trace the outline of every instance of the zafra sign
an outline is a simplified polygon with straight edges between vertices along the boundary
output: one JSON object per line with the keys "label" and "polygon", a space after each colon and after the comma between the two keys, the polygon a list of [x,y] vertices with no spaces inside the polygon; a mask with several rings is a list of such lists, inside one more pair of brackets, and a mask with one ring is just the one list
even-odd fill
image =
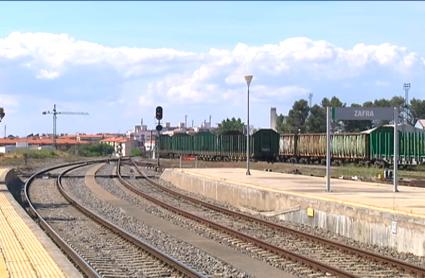
{"label": "zafra sign", "polygon": [[394,108],[390,107],[372,107],[368,108],[360,107],[332,107],[332,121],[341,120],[393,120],[394,116]]}
{"label": "zafra sign", "polygon": [[397,175],[399,146],[397,126],[399,114],[397,107],[327,107],[326,114],[326,120],[327,124],[326,133],[326,191],[330,192],[330,176],[331,154],[331,121],[348,120],[393,120],[394,126],[394,133],[393,140],[394,145],[393,166],[393,191],[398,193],[398,186]]}

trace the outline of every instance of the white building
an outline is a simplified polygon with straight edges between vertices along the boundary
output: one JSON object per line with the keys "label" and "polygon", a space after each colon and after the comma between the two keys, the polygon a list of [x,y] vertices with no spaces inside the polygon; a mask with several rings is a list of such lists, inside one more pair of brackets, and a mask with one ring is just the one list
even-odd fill
{"label": "white building", "polygon": [[119,156],[130,156],[132,151],[134,147],[135,149],[135,141],[131,139],[133,138],[119,137],[110,137],[112,138],[107,138],[100,141],[102,143],[108,144],[114,148],[114,155]]}
{"label": "white building", "polygon": [[16,146],[14,145],[6,145],[4,146],[0,146],[0,153],[3,153],[4,154],[12,152],[16,150]]}
{"label": "white building", "polygon": [[425,119],[418,119],[415,125],[415,127],[419,129],[424,129],[425,131]]}

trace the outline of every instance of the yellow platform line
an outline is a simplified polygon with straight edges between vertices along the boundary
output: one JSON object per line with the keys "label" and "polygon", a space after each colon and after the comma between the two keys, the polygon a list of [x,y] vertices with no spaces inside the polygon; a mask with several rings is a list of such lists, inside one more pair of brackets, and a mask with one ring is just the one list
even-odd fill
{"label": "yellow platform line", "polygon": [[9,277],[9,275],[6,265],[3,252],[2,253],[2,249],[0,249],[0,277]]}
{"label": "yellow platform line", "polygon": [[6,267],[9,272],[10,277],[65,277],[63,273],[34,234],[19,215],[10,203],[4,194],[0,194],[0,227],[3,227],[0,231],[0,246],[4,251]]}

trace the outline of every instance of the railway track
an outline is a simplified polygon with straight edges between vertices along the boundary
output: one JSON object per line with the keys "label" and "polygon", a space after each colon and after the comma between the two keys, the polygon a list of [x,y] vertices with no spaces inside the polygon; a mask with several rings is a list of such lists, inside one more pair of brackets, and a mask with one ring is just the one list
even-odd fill
{"label": "railway track", "polygon": [[[102,162],[102,160],[95,160],[89,162],[65,164],[45,169],[32,175],[25,184],[25,196],[29,211],[37,220],[42,227],[71,259],[86,276],[91,277],[204,277],[199,273],[181,263],[147,243],[139,239],[120,228],[80,203],[64,190],[62,180],[69,172],[92,163]],[[43,184],[47,181],[36,179],[45,174],[55,172],[59,172],[54,184],[51,180],[47,186]],[[42,184],[43,188],[38,189]]]}
{"label": "railway track", "polygon": [[[223,232],[241,241],[279,256],[288,258],[301,264],[326,273],[341,277],[370,276],[388,276],[425,277],[425,269],[418,266],[346,245],[338,242],[329,240],[308,234],[245,214],[226,209],[188,196],[161,185],[145,175],[133,162],[133,166],[139,174],[145,176],[143,184],[138,186],[121,177],[122,184],[130,190],[154,203],[175,213],[203,224],[218,231]],[[116,175],[121,176],[120,160]],[[143,183],[140,178],[137,183]]]}

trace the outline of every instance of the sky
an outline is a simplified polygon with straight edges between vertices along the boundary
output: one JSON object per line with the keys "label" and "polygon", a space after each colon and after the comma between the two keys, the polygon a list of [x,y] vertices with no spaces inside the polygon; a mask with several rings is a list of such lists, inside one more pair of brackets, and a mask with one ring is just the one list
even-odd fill
{"label": "sky", "polygon": [[7,124],[7,134],[25,136],[31,133],[50,133],[52,129],[52,117],[41,112],[53,109],[54,103],[61,112],[89,112],[88,116],[58,115],[58,133],[71,133],[124,132],[143,122],[152,128],[155,124],[155,106],[162,105],[164,112],[164,121],[176,125],[187,117],[189,126],[193,121],[196,127],[211,115],[213,125],[228,117],[239,117],[246,122],[247,87],[243,76],[251,73],[254,77],[250,89],[250,123],[258,128],[269,127],[270,107],[276,107],[278,113],[286,114],[296,99],[308,99],[309,92],[313,94],[313,104],[320,103],[322,98],[336,96],[349,105],[375,99],[404,95],[403,82],[411,82],[409,98],[425,99],[425,41],[422,37],[425,26],[425,2],[245,2],[241,1],[229,2],[29,2],[0,2],[0,107],[4,107],[6,116],[0,124],[0,135]]}

